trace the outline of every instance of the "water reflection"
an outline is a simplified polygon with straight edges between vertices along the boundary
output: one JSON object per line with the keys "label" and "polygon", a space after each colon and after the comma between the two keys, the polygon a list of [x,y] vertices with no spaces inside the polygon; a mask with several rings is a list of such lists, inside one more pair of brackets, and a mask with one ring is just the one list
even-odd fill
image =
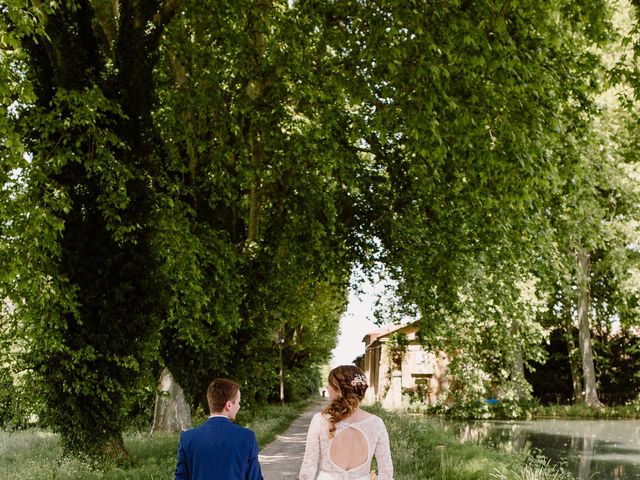
{"label": "water reflection", "polygon": [[508,452],[521,451],[530,455],[542,454],[553,464],[559,465],[580,480],[614,479],[640,479],[640,420],[535,420],[531,421],[488,421],[452,425],[462,441],[480,443],[492,446]]}

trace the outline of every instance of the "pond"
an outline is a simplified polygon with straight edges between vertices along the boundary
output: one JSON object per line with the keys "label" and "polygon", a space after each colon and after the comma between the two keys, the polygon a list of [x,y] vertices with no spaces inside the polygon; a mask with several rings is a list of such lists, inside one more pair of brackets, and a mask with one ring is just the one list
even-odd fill
{"label": "pond", "polygon": [[550,420],[512,421],[488,421],[457,424],[453,427],[462,441],[480,443],[507,451],[523,451],[531,455],[542,455],[548,459],[551,465],[559,465],[579,480],[617,479],[640,479],[640,420]]}

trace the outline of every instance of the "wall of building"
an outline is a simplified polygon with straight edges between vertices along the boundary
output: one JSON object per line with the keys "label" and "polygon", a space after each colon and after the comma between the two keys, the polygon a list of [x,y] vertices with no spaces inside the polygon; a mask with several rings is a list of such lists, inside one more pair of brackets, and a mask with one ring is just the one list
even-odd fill
{"label": "wall of building", "polygon": [[[417,337],[417,326],[406,326],[378,336],[367,336],[364,341],[368,343],[364,356],[359,358],[357,363],[367,376],[370,386],[365,397],[365,404],[381,403],[385,408],[397,408],[401,406],[403,393],[422,391],[425,395],[424,401],[429,404],[434,404],[445,399],[447,393],[448,381],[446,373],[448,361],[446,354],[425,351]],[[399,331],[406,335],[409,343],[400,368],[391,361],[390,350],[387,344],[390,335]]]}

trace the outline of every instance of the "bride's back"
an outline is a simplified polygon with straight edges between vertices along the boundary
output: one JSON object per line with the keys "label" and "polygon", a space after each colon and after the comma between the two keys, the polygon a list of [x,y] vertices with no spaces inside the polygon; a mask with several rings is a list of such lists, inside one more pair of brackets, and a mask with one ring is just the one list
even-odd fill
{"label": "bride's back", "polygon": [[327,388],[329,403],[322,412],[317,413],[312,420],[307,433],[307,443],[299,477],[300,480],[313,480],[318,475],[317,480],[334,480],[347,477],[356,480],[369,480],[371,461],[375,455],[379,471],[378,479],[383,480],[392,480],[393,472],[387,431],[381,419],[359,408],[368,387],[366,377],[361,369],[353,365],[344,365],[334,368],[329,374]]}

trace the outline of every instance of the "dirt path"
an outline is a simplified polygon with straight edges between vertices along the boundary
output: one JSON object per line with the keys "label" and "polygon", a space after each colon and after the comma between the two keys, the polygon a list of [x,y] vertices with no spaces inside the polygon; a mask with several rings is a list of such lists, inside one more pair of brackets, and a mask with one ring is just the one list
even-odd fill
{"label": "dirt path", "polygon": [[327,401],[323,400],[318,400],[304,411],[301,416],[292,423],[289,428],[261,450],[259,458],[263,475],[265,480],[276,480],[297,479],[304,452],[307,432],[309,424],[314,414],[322,409]]}

